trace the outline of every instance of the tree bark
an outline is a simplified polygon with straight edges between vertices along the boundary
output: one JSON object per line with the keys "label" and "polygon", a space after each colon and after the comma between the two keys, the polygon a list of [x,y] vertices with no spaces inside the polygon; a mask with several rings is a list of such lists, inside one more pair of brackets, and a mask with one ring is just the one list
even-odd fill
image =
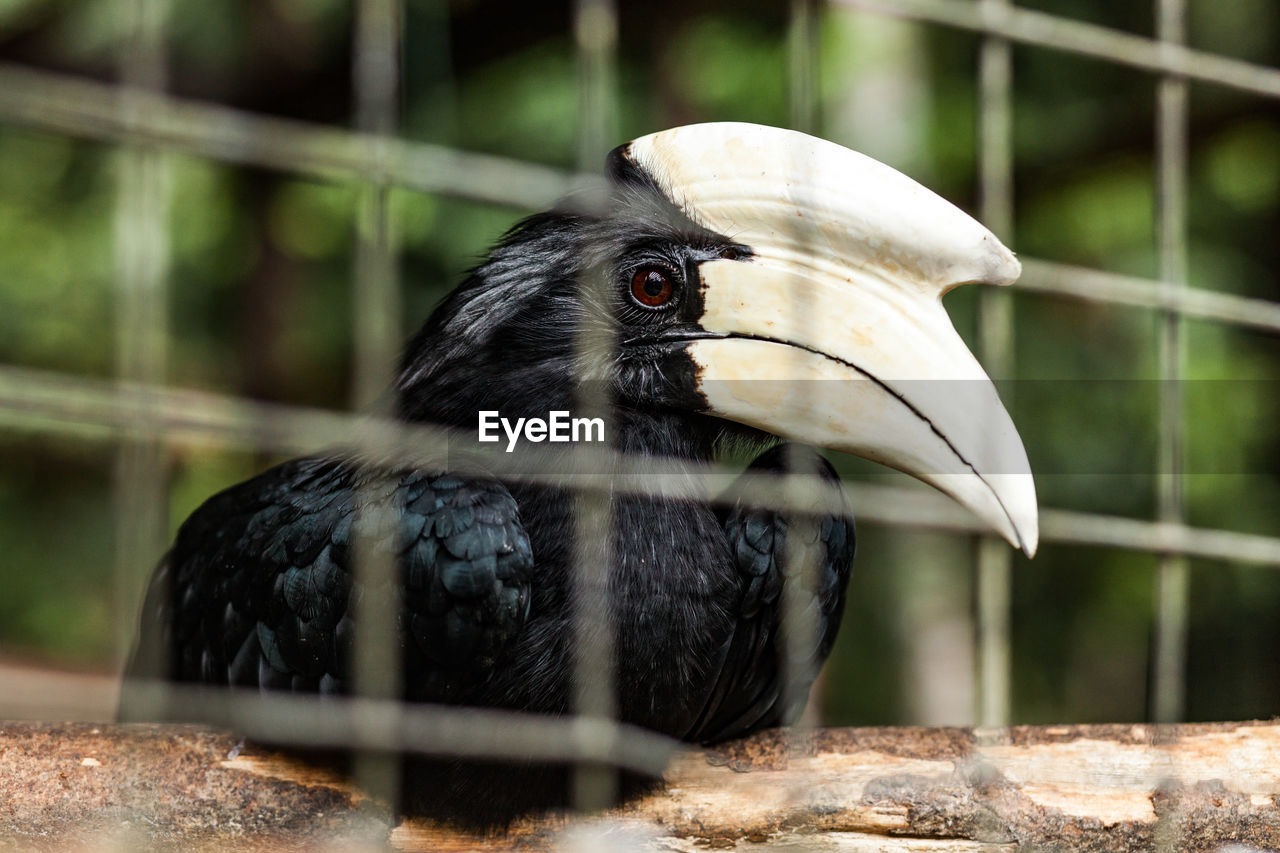
{"label": "tree bark", "polygon": [[1018,727],[990,735],[950,728],[824,729],[803,738],[772,731],[710,751],[688,751],[673,761],[665,789],[615,812],[588,819],[542,818],[525,820],[501,836],[479,837],[417,820],[392,827],[384,812],[342,779],[249,745],[228,733],[195,725],[0,724],[0,847],[51,850],[115,846],[181,849],[222,846],[248,851],[330,849],[337,843],[366,842],[399,850],[536,850],[557,848],[624,849],[691,851],[704,849],[860,851],[1169,850],[1204,851],[1280,847],[1280,723]]}

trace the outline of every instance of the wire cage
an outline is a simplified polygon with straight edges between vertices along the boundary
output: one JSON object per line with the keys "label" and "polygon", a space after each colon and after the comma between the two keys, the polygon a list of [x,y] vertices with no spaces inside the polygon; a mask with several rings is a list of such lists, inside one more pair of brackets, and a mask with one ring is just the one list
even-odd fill
{"label": "wire cage", "polygon": [[[114,221],[116,374],[109,379],[0,363],[0,426],[41,435],[106,435],[114,446],[115,561],[120,654],[129,648],[141,589],[167,537],[169,474],[162,458],[172,442],[193,441],[265,454],[299,454],[338,444],[425,462],[451,439],[447,430],[398,423],[376,402],[392,378],[404,316],[392,189],[428,193],[532,211],[550,207],[571,191],[589,194],[605,153],[615,142],[619,14],[613,0],[575,0],[571,36],[578,63],[577,171],[409,140],[398,133],[403,11],[399,0],[359,0],[353,7],[352,67],[355,108],[351,130],[166,95],[166,0],[133,0],[116,83],[105,83],[13,63],[0,64],[0,123],[119,147],[122,156]],[[1148,73],[1156,100],[1154,143],[1158,276],[1146,278],[1026,256],[1016,298],[1052,297],[1145,310],[1158,316],[1157,492],[1153,519],[1047,507],[1041,510],[1042,542],[1144,551],[1158,558],[1151,660],[1151,718],[1164,723],[1184,718],[1191,559],[1280,567],[1280,537],[1188,524],[1184,483],[1186,342],[1183,330],[1187,318],[1273,335],[1280,332],[1280,303],[1195,286],[1188,264],[1189,91],[1193,83],[1280,100],[1280,70],[1187,47],[1188,0],[1154,0],[1155,37],[1141,36],[1017,6],[1006,0],[791,0],[786,48],[791,126],[820,134],[816,61],[821,49],[820,16],[833,9],[874,17],[896,17],[977,35],[978,218],[1008,242],[1014,225],[1014,51],[1024,49],[1069,54]],[[180,155],[358,186],[358,225],[351,282],[352,414],[178,388],[166,367],[172,335],[166,309],[176,285],[170,273],[171,158]],[[357,698],[321,706],[293,697],[229,696],[218,709],[174,686],[155,686],[152,699],[178,718],[195,715],[271,741],[492,758],[566,759],[579,762],[578,804],[588,809],[608,801],[614,783],[608,765],[658,772],[676,744],[658,735],[614,722],[608,643],[578,643],[575,716],[562,718],[399,704],[396,673],[376,664],[391,646],[394,599],[368,596],[360,603]],[[975,543],[976,721],[995,737],[1012,721],[1010,620],[1013,558],[1008,548],[966,512],[928,491],[860,481],[850,488],[859,525],[937,530]],[[540,470],[536,459],[503,458],[511,477],[580,488],[579,539],[594,545],[609,538],[606,493],[658,493],[683,487],[683,472],[584,445],[578,470]],[[987,291],[977,302],[977,353],[989,373],[999,379],[1015,375],[1013,293]],[[782,477],[756,497],[779,508],[804,506],[815,479],[798,473]],[[601,637],[601,608],[584,600],[576,610],[579,636]],[[369,582],[393,570],[369,550],[358,563],[359,577]],[[737,472],[711,465],[698,474],[707,495]],[[373,758],[359,769],[366,783],[386,789],[385,766]],[[603,466],[620,473],[608,487],[583,474]],[[585,559],[578,572],[585,588],[593,563]]]}

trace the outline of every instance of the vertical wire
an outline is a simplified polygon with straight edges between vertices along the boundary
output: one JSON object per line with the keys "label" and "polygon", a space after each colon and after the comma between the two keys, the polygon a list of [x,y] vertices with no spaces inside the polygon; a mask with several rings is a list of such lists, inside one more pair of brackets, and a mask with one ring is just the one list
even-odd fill
{"label": "vertical wire", "polygon": [[[386,146],[378,144],[374,159],[379,165],[360,190],[354,312],[354,405],[367,406],[382,398],[392,374],[401,341],[401,299],[396,264],[397,249],[390,207],[390,153]],[[400,0],[358,0],[353,78],[357,130],[378,136],[380,142],[390,138],[398,129],[401,21]]]}
{"label": "vertical wire", "polygon": [[[1186,193],[1188,149],[1188,85],[1186,80],[1162,77],[1158,85],[1156,141],[1157,155],[1157,242],[1160,277],[1169,293],[1185,285],[1187,275]],[[1162,554],[1158,570],[1152,694],[1155,722],[1174,722],[1182,719],[1184,708],[1189,569],[1186,558]],[[1160,395],[1158,513],[1161,522],[1182,522],[1185,514],[1182,487],[1183,440],[1181,379],[1183,354],[1180,313],[1172,307],[1162,313],[1159,343]],[[1163,43],[1180,44],[1185,41],[1186,0],[1157,0],[1157,36]]]}
{"label": "vertical wire", "polygon": [[[1187,223],[1186,202],[1188,155],[1189,87],[1185,80],[1163,76],[1158,83],[1156,131],[1157,183],[1157,247],[1160,277],[1170,297],[1187,283]],[[1158,566],[1152,683],[1153,717],[1157,723],[1173,723],[1183,719],[1185,698],[1185,663],[1189,601],[1189,566],[1186,557],[1162,554]],[[1161,313],[1159,348],[1160,375],[1159,474],[1157,479],[1158,517],[1163,522],[1182,523],[1185,511],[1182,487],[1183,447],[1182,359],[1181,316],[1175,307]],[[1156,0],[1157,36],[1164,45],[1185,43],[1186,0]],[[1182,816],[1175,809],[1161,815],[1154,832],[1155,849],[1166,852],[1180,849]]]}
{"label": "vertical wire", "polygon": [[[1012,50],[1010,41],[987,34],[982,37],[979,78],[980,216],[989,229],[1006,243],[1012,242],[1013,218],[1012,87]],[[977,548],[978,657],[980,677],[978,721],[983,728],[1000,729],[1009,725],[1011,697],[1010,623],[1012,554],[1006,544],[993,535],[980,536]],[[996,380],[1011,377],[1013,369],[1013,295],[1004,289],[984,288],[978,298],[978,352],[989,374]],[[1010,4],[1010,0],[982,0],[984,11],[994,14]],[[1010,387],[1001,390],[1008,407]]]}
{"label": "vertical wire", "polygon": [[[615,636],[610,591],[610,572],[614,562],[613,497],[609,494],[602,500],[581,492],[573,497],[575,536],[572,585],[573,621],[572,631],[573,671],[572,709],[579,718],[615,719],[617,714],[614,684]],[[584,174],[599,172],[616,130],[616,50],[618,35],[617,9],[613,0],[574,0],[573,27],[579,72],[578,165]],[[599,381],[578,381],[575,386],[575,404],[581,416],[602,419],[606,440],[612,444],[615,435],[608,388],[615,344],[609,322],[579,330],[575,363],[581,380],[597,375],[592,365],[605,365]],[[574,768],[572,802],[579,811],[593,811],[609,806],[616,798],[619,780],[615,768],[581,761]],[[579,283],[587,304],[611,306],[605,276],[587,273]]]}
{"label": "vertical wire", "polygon": [[[398,250],[387,177],[390,171],[390,151],[384,143],[397,130],[402,14],[400,0],[357,0],[353,63],[353,84],[356,128],[377,137],[375,159],[380,165],[359,189],[353,287],[354,331],[353,401],[356,407],[369,406],[378,414],[391,415],[395,401],[385,392],[391,383],[401,332],[401,311],[397,259]],[[400,698],[402,687],[399,618],[400,603],[396,558],[383,541],[399,530],[393,472],[379,469],[385,454],[373,450],[374,459],[358,485],[358,521],[354,543],[355,577],[363,594],[354,598],[353,683],[357,695],[386,699]],[[394,805],[399,795],[398,756],[361,753],[355,757],[355,777],[360,787]],[[394,718],[356,718],[359,726],[394,726]]]}
{"label": "vertical wire", "polygon": [[594,173],[601,169],[604,157],[612,146],[617,132],[617,84],[616,57],[618,33],[617,11],[614,0],[575,0],[573,24],[578,63],[579,103],[578,128],[578,166],[584,173]]}
{"label": "vertical wire", "polygon": [[808,133],[816,133],[819,121],[818,96],[819,69],[820,19],[818,0],[791,0],[788,30],[788,84],[790,121],[792,129]]}
{"label": "vertical wire", "polygon": [[[803,751],[817,723],[816,701],[807,701],[816,677],[816,651],[819,638],[817,625],[806,616],[810,610],[808,598],[818,589],[819,551],[804,544],[821,540],[818,529],[820,515],[792,511],[787,517],[787,537],[783,557],[784,577],[780,631],[783,706],[790,712],[802,711],[787,731],[789,750]],[[818,129],[819,11],[817,0],[792,0],[787,34],[789,107],[792,129],[814,134]],[[784,460],[786,473],[797,475],[789,480],[785,495],[793,507],[818,506],[811,483],[818,480],[819,472],[811,456],[794,445]],[[804,227],[808,220],[794,222],[796,242],[800,245],[810,236]],[[808,305],[791,306],[800,323],[812,322]],[[808,164],[792,164],[801,168]]]}
{"label": "vertical wire", "polygon": [[[167,282],[170,259],[168,215],[171,158],[158,149],[129,146],[119,151],[115,228],[115,371],[120,381],[156,387],[164,382],[167,372]],[[118,446],[113,470],[117,652],[122,661],[128,656],[142,588],[165,544],[168,524],[167,486],[163,437],[156,426],[140,418]],[[120,111],[129,119],[142,110],[137,93],[160,91],[166,86],[165,24],[168,8],[167,0],[134,0],[128,7],[133,17],[128,38],[121,44],[120,71],[124,87],[120,93]]]}

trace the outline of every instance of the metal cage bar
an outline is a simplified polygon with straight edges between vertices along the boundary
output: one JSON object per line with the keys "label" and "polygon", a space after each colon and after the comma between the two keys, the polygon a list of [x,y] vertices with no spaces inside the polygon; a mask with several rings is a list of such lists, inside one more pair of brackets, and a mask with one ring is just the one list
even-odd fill
{"label": "metal cage bar", "polygon": [[[368,407],[386,416],[392,415],[390,397],[384,392],[392,384],[402,327],[395,227],[386,177],[391,169],[387,143],[398,127],[402,0],[358,0],[355,6],[355,34],[352,59],[355,124],[375,141],[371,153],[372,171],[359,186],[352,287],[354,363],[352,397],[355,408]],[[364,592],[354,601],[353,680],[356,696],[394,701],[402,696],[398,568],[395,558],[377,542],[375,531],[397,528],[386,516],[397,511],[380,496],[393,492],[395,474],[369,466],[358,489],[361,498],[353,544],[354,576]],[[362,788],[390,802],[398,801],[399,775],[397,757],[384,752],[362,751],[356,755],[355,778]],[[352,721],[357,732],[376,731],[396,725],[395,715],[355,714]],[[375,461],[385,457],[380,448],[369,448]]]}
{"label": "metal cage bar", "polygon": [[320,703],[310,697],[237,688],[210,688],[164,682],[137,683],[133,687],[148,705],[165,708],[162,718],[185,723],[198,718],[212,725],[221,725],[260,741],[320,748],[348,748],[482,759],[517,758],[522,760],[608,762],[639,772],[660,774],[669,756],[680,746],[676,741],[646,729],[604,719],[579,716],[558,717],[508,710],[405,703],[385,699],[333,696]]}
{"label": "metal cage bar", "polygon": [[[157,386],[165,382],[168,357],[167,321],[169,153],[139,142],[117,151],[117,203],[115,217],[115,310],[116,376],[122,381]],[[167,499],[168,487],[162,435],[146,430],[117,444],[112,482],[115,538],[116,607],[120,632],[117,657],[126,661],[134,627],[137,602],[153,560],[165,549],[168,524]],[[140,0],[131,7],[133,17],[127,38],[121,41],[119,66],[125,90],[118,107],[126,115],[146,110],[138,95],[165,88],[165,22],[168,11],[167,0]]]}
{"label": "metal cage bar", "polygon": [[[1187,254],[1188,82],[1166,76],[1159,81],[1157,92],[1156,144],[1157,172],[1157,242],[1160,275],[1168,290],[1183,290],[1187,277]],[[1156,722],[1177,722],[1183,717],[1185,700],[1185,662],[1189,596],[1189,566],[1181,555],[1162,554],[1158,568],[1152,693],[1153,717]],[[1159,341],[1160,394],[1158,516],[1163,522],[1180,523],[1185,515],[1183,488],[1183,410],[1181,381],[1184,347],[1181,331],[1182,319],[1177,310],[1162,311]],[[1158,38],[1171,46],[1185,41],[1186,0],[1156,0]]]}
{"label": "metal cage bar", "polygon": [[880,14],[912,19],[1004,38],[1016,43],[1058,50],[1147,71],[1223,86],[1272,98],[1280,98],[1280,69],[1273,68],[1190,48],[1175,42],[1147,38],[1101,26],[1033,10],[988,5],[967,0],[832,0],[847,6]]}
{"label": "metal cage bar", "polygon": [[[574,177],[552,167],[392,137],[381,141],[373,134],[325,125],[261,115],[212,104],[0,63],[0,120],[43,131],[108,142],[151,146],[234,164],[252,166],[332,180],[369,180],[421,191],[511,207],[537,209],[551,205],[576,185]],[[122,109],[124,98],[131,100],[131,109]]]}
{"label": "metal cage bar", "polygon": [[[571,707],[580,718],[613,721],[617,716],[615,693],[615,634],[611,617],[612,600],[609,571],[614,562],[614,494],[611,488],[596,496],[579,490],[575,495],[573,520],[575,535],[572,572],[573,681]],[[601,169],[616,126],[615,91],[616,82],[617,12],[614,0],[574,0],[573,25],[579,77],[578,166],[582,173],[593,173]],[[580,329],[575,345],[575,369],[580,371],[574,402],[580,412],[601,419],[605,436],[611,443],[614,435],[608,387],[591,380],[588,370],[595,353],[611,353],[606,363],[612,364],[617,344],[605,323]],[[578,762],[574,767],[573,804],[581,811],[603,808],[615,799],[620,780],[613,764]],[[604,277],[588,270],[577,283],[593,304],[609,305]]]}
{"label": "metal cage bar", "polygon": [[[406,464],[432,464],[432,451],[447,446],[453,433],[445,429],[317,409],[258,402],[232,396],[159,387],[148,388],[62,374],[0,365],[0,426],[97,439],[110,439],[144,430],[163,432],[172,444],[187,443],[287,454],[313,453],[319,447],[351,443],[352,435],[363,434],[365,442],[393,450]],[[1196,558],[1280,568],[1280,538],[1131,518],[1048,508],[1041,510],[1041,542],[1182,554]],[[616,470],[620,480],[609,488],[620,494],[711,496],[720,492],[740,474],[736,468],[714,464],[692,468],[667,465],[650,457],[630,457],[584,446],[563,457],[564,468],[549,472],[518,448],[510,455],[494,449],[492,461],[504,464],[504,475],[514,481],[570,487],[595,493],[603,489],[598,471]],[[860,521],[971,534],[985,532],[985,525],[961,507],[925,488],[887,486],[854,482]],[[786,486],[792,475],[762,476],[759,505],[782,509],[811,507],[791,501]],[[483,473],[484,454],[476,453],[476,460],[456,459],[460,472]]]}
{"label": "metal cage bar", "polygon": [[[788,520],[788,534],[782,556],[790,581],[783,585],[780,603],[779,648],[781,679],[780,699],[784,707],[804,709],[786,730],[787,750],[796,752],[804,748],[818,722],[807,702],[809,686],[817,679],[813,658],[819,640],[816,625],[806,618],[805,590],[814,588],[813,580],[819,570],[816,553],[799,543],[818,538],[813,526],[818,522],[812,515],[798,515]],[[791,129],[813,134],[819,132],[820,118],[818,79],[820,64],[819,28],[822,5],[818,0],[790,0],[786,38],[787,62],[787,98]],[[785,470],[794,476],[788,483],[788,498],[796,507],[813,501],[811,484],[818,474],[810,458],[793,445],[784,460]],[[803,247],[813,238],[808,223],[792,222],[792,237]],[[789,307],[794,322],[805,324],[811,322],[811,306],[797,304]],[[751,499],[765,497],[757,483],[752,483],[745,491],[752,492]]]}
{"label": "metal cage bar", "polygon": [[[980,49],[979,86],[979,154],[980,218],[1002,241],[1011,242],[1013,227],[1012,77],[1012,46],[1006,38],[985,34]],[[997,730],[1010,724],[1011,683],[1010,618],[1012,554],[1000,538],[988,534],[979,538],[977,545],[977,611],[979,688],[977,692],[979,725]],[[1013,377],[1013,312],[1012,293],[987,287],[979,296],[978,350],[986,369],[996,382]],[[1007,7],[1010,0],[981,0],[991,7]],[[1004,388],[1001,395],[1007,396],[1011,389]]]}
{"label": "metal cage bar", "polygon": [[[387,157],[381,162],[374,157],[374,139],[368,135],[317,124],[267,117],[210,104],[144,92],[0,63],[0,120],[37,130],[120,144],[147,144],[220,161],[334,180],[350,180],[378,172],[377,162],[384,163],[380,179],[402,188],[529,210],[550,206],[572,189],[597,181],[593,176],[569,173],[553,167],[399,139],[386,139]],[[1024,275],[1012,287],[1098,303],[1177,311],[1187,317],[1280,334],[1280,303],[1191,287],[1169,290],[1162,281],[1022,256]],[[137,112],[121,110],[119,105],[126,92],[136,102]]]}

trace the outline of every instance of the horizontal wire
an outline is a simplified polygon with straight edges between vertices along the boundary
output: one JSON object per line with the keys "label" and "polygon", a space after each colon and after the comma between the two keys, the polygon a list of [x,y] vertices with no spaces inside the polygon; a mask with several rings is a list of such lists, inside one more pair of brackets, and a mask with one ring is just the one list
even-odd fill
{"label": "horizontal wire", "polygon": [[[0,63],[0,119],[41,130],[101,141],[156,146],[226,162],[328,178],[350,178],[501,205],[531,209],[547,208],[573,189],[592,185],[592,179],[538,164],[312,123],[261,115],[212,104],[30,69],[16,64]],[[120,109],[126,91],[131,110]]]}
{"label": "horizontal wire", "polygon": [[[593,187],[599,178],[575,175],[556,168],[436,146],[383,138],[320,125],[262,116],[213,105],[148,93],[130,93],[140,108],[127,114],[118,111],[121,87],[50,74],[0,62],[0,118],[40,129],[106,141],[156,144],[229,162],[327,178],[380,180],[403,188],[534,210],[550,206],[572,189]],[[1280,304],[1195,287],[1171,288],[1161,281],[1023,257],[1024,275],[1015,288],[1099,302],[1176,311],[1185,316],[1280,333]],[[391,148],[385,160],[376,153],[383,142]]]}
{"label": "horizontal wire", "polygon": [[[713,499],[743,473],[729,466],[669,461],[658,457],[622,453],[586,444],[567,450],[544,450],[517,445],[511,453],[498,444],[480,447],[473,432],[368,415],[267,403],[212,393],[84,378],[60,373],[0,365],[0,426],[63,434],[104,433],[107,439],[154,434],[174,443],[186,440],[275,454],[372,452],[392,466],[446,467],[453,473],[489,476],[500,470],[502,479],[603,494],[611,492],[697,499]],[[741,496],[753,505],[810,510],[838,501],[839,490],[819,478],[759,473],[752,476],[760,488]],[[811,500],[787,502],[770,493],[800,479]]]}
{"label": "horizontal wire", "polygon": [[1090,57],[1112,63],[1222,86],[1273,98],[1280,98],[1280,69],[1257,64],[1043,12],[1011,6],[1004,7],[964,0],[832,0],[835,4],[867,12],[910,19],[1002,37],[1018,43],[1053,49]]}
{"label": "horizontal wire", "polygon": [[582,761],[610,763],[639,772],[660,775],[673,752],[686,745],[646,729],[602,718],[548,715],[489,708],[464,707],[341,696],[302,696],[221,686],[215,688],[133,679],[123,686],[130,702],[157,712],[149,722],[194,722],[228,728],[254,740],[317,748],[350,748],[451,757],[569,762]]}
{"label": "horizontal wire", "polygon": [[[1172,522],[1162,522],[1044,507],[1039,514],[1041,543],[1106,547],[1280,568],[1280,538],[1213,528],[1200,528]],[[899,527],[920,527],[951,532],[982,533],[990,530],[988,525],[948,498],[931,490],[855,482],[846,483],[851,493],[857,520]]]}
{"label": "horizontal wire", "polygon": [[[171,442],[185,439],[282,454],[312,453],[337,446],[374,448],[392,454],[397,465],[441,466],[441,452],[452,440],[474,445],[473,433],[310,408],[269,404],[205,392],[135,386],[44,371],[0,365],[0,428],[13,427],[52,433],[106,432],[108,438],[135,434],[142,422]],[[505,480],[592,491],[712,500],[742,474],[732,466],[677,462],[583,445],[552,455],[520,447],[510,454],[499,447],[447,456],[450,472],[491,476],[500,469]],[[1224,561],[1280,567],[1280,538],[1232,531],[1049,508],[1040,511],[1042,542],[1112,547]],[[968,533],[985,532],[989,526],[961,506],[933,490],[854,482],[848,483],[858,521]],[[834,505],[839,489],[811,475],[757,473],[742,500],[757,506],[806,511]]]}
{"label": "horizontal wire", "polygon": [[1022,258],[1023,275],[1014,286],[1019,289],[1070,297],[1100,303],[1166,310],[1191,318],[1214,321],[1224,324],[1280,334],[1280,303],[1188,286],[1179,286],[1155,280],[1030,258]]}

